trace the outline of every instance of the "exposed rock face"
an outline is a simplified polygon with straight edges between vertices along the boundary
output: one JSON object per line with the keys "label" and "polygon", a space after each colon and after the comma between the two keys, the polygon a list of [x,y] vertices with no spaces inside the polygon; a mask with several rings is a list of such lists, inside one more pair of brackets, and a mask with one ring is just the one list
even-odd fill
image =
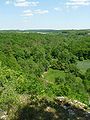
{"label": "exposed rock face", "polygon": [[45,98],[33,100],[28,104],[21,109],[20,108],[17,112],[17,118],[14,119],[16,120],[90,120],[90,113],[88,112],[87,111],[87,105],[84,104],[80,102],[75,100],[73,101],[67,98],[63,97],[58,97],[56,98],[52,101],[48,100]]}
{"label": "exposed rock face", "polygon": [[[20,107],[17,111],[18,112],[14,113],[14,117],[12,118],[8,117],[10,116],[6,114],[8,113],[4,111],[0,111],[0,120],[90,120],[90,111],[88,111],[87,107],[88,106],[78,101],[69,99],[65,97],[56,97],[58,98],[54,98],[54,100],[49,100],[45,98],[34,98],[31,100],[27,102],[29,103],[21,105],[24,107]],[[24,103],[26,102],[24,101],[23,101]]]}
{"label": "exposed rock face", "polygon": [[55,98],[55,101],[59,103],[59,104],[72,106],[77,108],[85,110],[86,108],[87,110],[87,105],[76,100],[72,100],[67,98],[68,97],[62,97],[64,96]]}
{"label": "exposed rock face", "polygon": [[90,112],[87,110],[88,106],[87,105],[76,100],[72,100],[65,97],[58,97],[54,99],[56,100],[55,101],[67,111],[68,115],[68,119],[71,120],[90,120]]}
{"label": "exposed rock face", "polygon": [[8,112],[1,110],[0,110],[0,120],[7,120],[7,116],[8,118],[7,113]]}

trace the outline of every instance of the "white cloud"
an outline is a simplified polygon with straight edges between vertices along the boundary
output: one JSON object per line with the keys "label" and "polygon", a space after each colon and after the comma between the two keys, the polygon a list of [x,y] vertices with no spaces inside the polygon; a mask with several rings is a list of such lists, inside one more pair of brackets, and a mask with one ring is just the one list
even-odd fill
{"label": "white cloud", "polygon": [[46,14],[50,11],[46,10],[42,10],[38,9],[39,10],[35,10],[34,13],[37,14]]}
{"label": "white cloud", "polygon": [[61,11],[63,10],[59,7],[55,7],[54,10],[57,11]]}
{"label": "white cloud", "polygon": [[12,0],[6,0],[5,4],[6,3],[8,5],[12,3]]}
{"label": "white cloud", "polygon": [[6,4],[8,5],[11,4],[15,6],[16,7],[23,7],[25,9],[26,7],[27,9],[28,10],[24,10],[22,15],[20,16],[27,17],[32,16],[36,14],[46,14],[50,11],[47,10],[35,9],[34,10],[28,9],[29,8],[33,6],[34,7],[35,7],[40,3],[38,1],[34,2],[36,1],[33,2],[32,0],[6,0]]}
{"label": "white cloud", "polygon": [[46,10],[43,10],[39,9],[37,10],[32,10],[34,11],[30,10],[24,10],[22,16],[27,17],[32,16],[36,14],[46,14],[50,11]]}
{"label": "white cloud", "polygon": [[36,6],[40,3],[38,2],[30,2],[26,0],[17,0],[14,4],[15,6],[22,7],[35,6]]}
{"label": "white cloud", "polygon": [[24,9],[23,14],[22,16],[29,17],[29,16],[33,16],[33,12],[30,10],[25,10]]}
{"label": "white cloud", "polygon": [[54,9],[54,10],[59,11],[59,8],[57,7],[55,8]]}
{"label": "white cloud", "polygon": [[33,13],[25,13],[22,15],[20,15],[26,17],[33,16]]}
{"label": "white cloud", "polygon": [[6,4],[10,4],[10,1],[6,1]]}
{"label": "white cloud", "polygon": [[29,2],[25,1],[26,2],[15,2],[14,5],[18,7],[28,7],[29,6]]}
{"label": "white cloud", "polygon": [[7,0],[6,3],[7,4],[8,4],[12,3],[14,6],[19,7],[27,7],[32,6],[36,6],[40,3],[38,1],[34,2],[26,0]]}
{"label": "white cloud", "polygon": [[76,7],[85,6],[89,6],[90,4],[90,0],[68,0],[68,2],[66,2],[66,6],[69,7]]}

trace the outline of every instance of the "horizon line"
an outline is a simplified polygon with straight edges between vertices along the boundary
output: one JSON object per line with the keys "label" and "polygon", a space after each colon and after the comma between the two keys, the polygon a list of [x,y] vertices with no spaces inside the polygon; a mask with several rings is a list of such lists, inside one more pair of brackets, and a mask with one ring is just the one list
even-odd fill
{"label": "horizon line", "polygon": [[9,31],[24,31],[31,30],[29,31],[34,30],[53,30],[51,31],[55,30],[59,31],[60,30],[90,30],[90,28],[72,28],[68,29],[70,28],[66,29],[59,29],[47,28],[38,28],[32,29],[34,28],[30,29],[0,29],[0,31],[6,31],[4,30]]}

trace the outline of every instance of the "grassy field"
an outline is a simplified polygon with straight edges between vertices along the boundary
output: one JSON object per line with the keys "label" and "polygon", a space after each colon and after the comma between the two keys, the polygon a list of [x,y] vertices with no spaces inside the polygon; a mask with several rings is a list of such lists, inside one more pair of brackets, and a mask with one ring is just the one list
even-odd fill
{"label": "grassy field", "polygon": [[[49,68],[49,70],[43,74],[43,77],[44,79],[50,81],[48,82],[53,82],[56,80],[54,79],[60,76],[61,77],[65,77],[65,72],[64,71],[56,70]],[[77,66],[83,74],[85,73],[88,68],[90,68],[90,60],[86,60],[82,61],[78,61]]]}
{"label": "grassy field", "polygon": [[54,70],[50,68],[48,71],[49,72],[46,72],[43,74],[44,78],[45,79],[51,82],[54,82],[55,78],[61,76],[61,77],[65,77],[65,75],[64,71],[56,70]]}
{"label": "grassy field", "polygon": [[77,63],[77,67],[81,70],[81,72],[85,73],[88,68],[90,68],[90,60],[83,60],[85,61],[80,61]]}

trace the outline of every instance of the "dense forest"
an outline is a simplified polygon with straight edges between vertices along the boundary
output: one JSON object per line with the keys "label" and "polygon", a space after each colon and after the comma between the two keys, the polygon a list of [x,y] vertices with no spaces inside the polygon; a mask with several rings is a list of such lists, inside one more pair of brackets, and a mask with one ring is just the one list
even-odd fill
{"label": "dense forest", "polygon": [[[26,105],[30,98],[34,102],[38,100],[37,98],[43,98],[51,100],[59,96],[67,97],[68,99],[77,100],[85,104],[89,107],[90,107],[90,30],[70,30],[54,31],[48,30],[40,31],[42,30],[36,31],[32,30],[34,31],[1,31],[0,34],[0,109],[6,111],[12,116],[9,117],[14,117],[13,112],[13,111],[17,111],[18,108],[22,108],[25,104]],[[29,120],[28,118],[26,119],[21,119],[24,120]],[[37,119],[40,120],[45,120],[43,119]]]}

